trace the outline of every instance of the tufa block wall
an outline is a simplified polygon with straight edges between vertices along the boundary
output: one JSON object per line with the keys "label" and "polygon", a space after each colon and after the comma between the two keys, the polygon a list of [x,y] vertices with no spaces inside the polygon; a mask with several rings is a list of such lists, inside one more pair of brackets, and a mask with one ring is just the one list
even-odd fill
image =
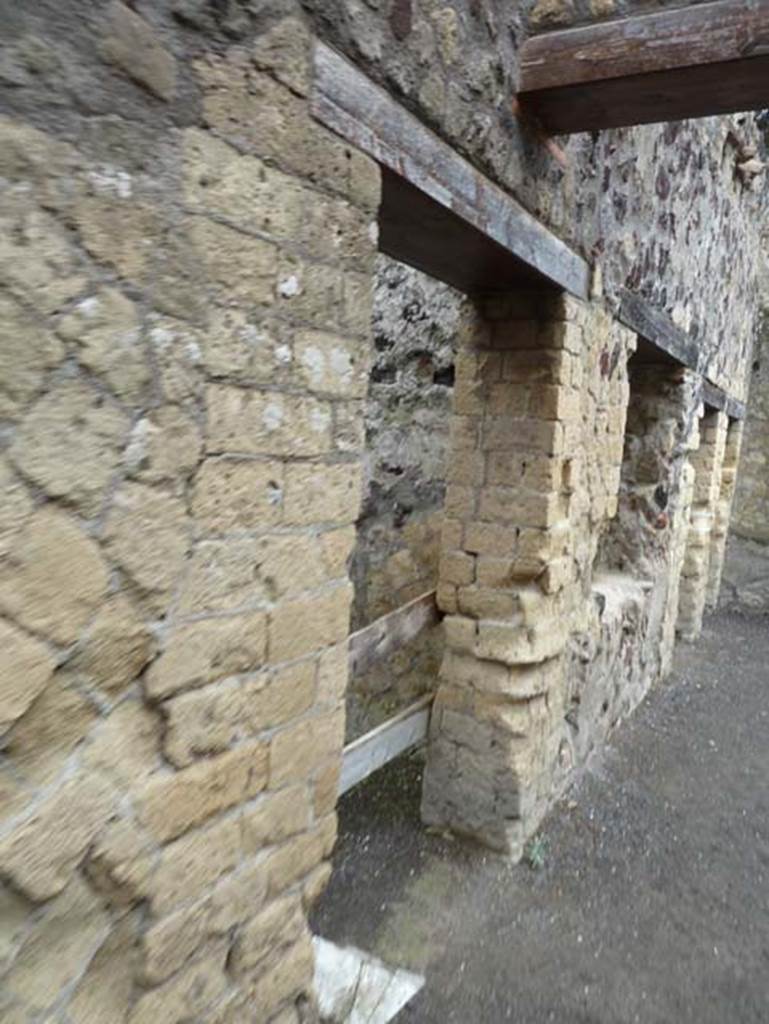
{"label": "tufa block wall", "polygon": [[15,115],[0,118],[0,396],[4,445],[0,470],[0,724],[4,741],[0,769],[0,1017],[9,1022],[281,1022],[313,1019],[312,956],[305,912],[325,883],[335,837],[351,587],[346,574],[361,490],[362,410],[369,358],[378,168],[311,121],[307,109],[309,38],[297,21],[284,22],[252,48],[229,47],[180,60],[151,23],[118,2],[84,18],[82,77],[109,78],[114,113],[84,117],[41,102],[34,125]]}

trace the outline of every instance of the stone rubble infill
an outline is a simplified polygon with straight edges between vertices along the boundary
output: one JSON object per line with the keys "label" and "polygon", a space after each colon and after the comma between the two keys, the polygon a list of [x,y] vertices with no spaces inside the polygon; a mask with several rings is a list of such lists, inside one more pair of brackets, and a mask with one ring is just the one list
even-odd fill
{"label": "stone rubble infill", "polygon": [[423,987],[425,978],[420,975],[387,965],[381,961],[353,947],[342,948],[316,935],[313,940],[315,954],[315,987],[322,1021],[326,1024],[387,1024]]}

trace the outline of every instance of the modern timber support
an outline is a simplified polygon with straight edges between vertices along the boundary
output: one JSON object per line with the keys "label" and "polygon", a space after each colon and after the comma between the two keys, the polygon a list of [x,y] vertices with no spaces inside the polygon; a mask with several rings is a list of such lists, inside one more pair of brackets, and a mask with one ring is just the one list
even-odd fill
{"label": "modern timber support", "polygon": [[769,1],[721,0],[573,29],[546,33],[527,40],[521,52],[520,100],[553,135],[716,115],[765,108],[769,94]]}
{"label": "modern timber support", "polygon": [[584,299],[589,285],[589,265],[510,196],[482,174],[343,57],[320,42],[315,46],[312,112],[317,119],[377,161],[383,168],[383,192],[379,214],[380,250],[468,293],[506,290],[523,282],[530,287],[556,286]]}

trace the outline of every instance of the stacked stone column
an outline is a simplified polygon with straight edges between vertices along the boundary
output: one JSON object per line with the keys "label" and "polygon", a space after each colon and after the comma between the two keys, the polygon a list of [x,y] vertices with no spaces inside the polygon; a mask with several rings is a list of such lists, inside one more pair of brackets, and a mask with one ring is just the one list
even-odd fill
{"label": "stacked stone column", "polygon": [[574,306],[559,299],[533,296],[526,304],[511,298],[466,309],[456,370],[455,401],[438,598],[445,617],[446,649],[433,715],[422,811],[427,821],[477,836],[494,847],[516,855],[544,809],[537,782],[552,760],[551,702],[563,676],[560,655],[567,641],[577,594],[569,517],[579,422],[582,330],[576,319],[565,319]]}
{"label": "stacked stone column", "polygon": [[736,487],[736,483],[743,433],[743,422],[739,420],[730,420],[727,426],[720,491],[716,506],[711,543],[706,598],[706,608],[713,609],[717,606],[721,585],[732,506]]}
{"label": "stacked stone column", "polygon": [[711,549],[721,490],[721,478],[727,434],[727,415],[721,411],[707,412],[701,419],[699,427],[700,439],[699,447],[692,453],[691,462],[694,472],[691,512],[679,590],[679,610],[676,630],[680,637],[688,641],[694,641],[701,631],[709,583]]}

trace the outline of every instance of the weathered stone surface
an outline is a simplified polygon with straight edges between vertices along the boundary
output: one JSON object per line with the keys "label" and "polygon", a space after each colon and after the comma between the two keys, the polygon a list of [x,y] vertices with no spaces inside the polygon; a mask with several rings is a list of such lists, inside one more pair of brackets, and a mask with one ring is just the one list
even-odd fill
{"label": "weathered stone surface", "polygon": [[295,896],[290,896],[271,903],[241,929],[235,946],[232,963],[235,971],[241,973],[256,966],[267,957],[279,958],[282,950],[296,941],[306,928],[300,900]]}
{"label": "weathered stone surface", "polygon": [[[0,200],[0,281],[16,296],[23,299],[40,314],[45,315],[55,312],[81,292],[86,280],[80,269],[76,256],[63,228],[53,217],[34,206],[27,198],[17,194],[7,200]],[[55,350],[51,348],[49,356],[44,356],[46,363],[52,358]]]}
{"label": "weathered stone surface", "polygon": [[244,708],[244,721],[254,733],[281,725],[299,717],[314,703],[316,666],[314,661],[306,661],[280,670],[270,672],[245,681],[243,686]]}
{"label": "weathered stone surface", "polygon": [[175,94],[176,82],[176,69],[174,57],[163,47],[151,25],[119,0],[113,0],[108,10],[105,32],[100,47],[102,57],[119,68],[135,81],[163,100],[171,100]]}
{"label": "weathered stone surface", "polygon": [[173,978],[158,988],[152,990],[141,996],[128,1018],[128,1024],[156,1024],[160,1021],[166,1021],[170,1024],[180,1024],[189,1019],[207,1020],[211,1008],[226,992],[228,983],[224,968],[228,947],[222,944],[219,950],[186,967]]}
{"label": "weathered stone surface", "polygon": [[178,609],[181,614],[210,613],[247,610],[268,605],[282,598],[320,587],[328,578],[322,551],[315,538],[305,535],[274,534],[251,539],[236,538],[198,543],[193,554],[189,571],[180,594]]}
{"label": "weathered stone surface", "polygon": [[114,288],[106,288],[80,301],[75,308],[58,322],[56,330],[59,336],[77,345],[76,351],[79,362],[106,381],[115,394],[129,402],[135,403],[139,401],[150,378],[150,371],[141,337],[140,320],[135,304]]}
{"label": "weathered stone surface", "polygon": [[85,197],[77,203],[75,212],[78,228],[85,248],[98,260],[114,268],[121,276],[134,283],[146,282],[150,275],[150,269],[154,251],[162,236],[163,222],[160,212],[152,206],[130,200],[100,195]]}
{"label": "weathered stone surface", "polygon": [[314,959],[310,935],[306,932],[291,949],[284,952],[282,956],[269,966],[255,984],[249,986],[250,997],[256,1005],[268,1007],[279,1007],[298,993],[311,993]]}
{"label": "weathered stone surface", "polygon": [[46,908],[45,912],[26,938],[9,973],[4,979],[4,989],[25,1002],[30,1011],[40,1013],[51,1007],[66,984],[86,967],[93,953],[94,948],[107,933],[108,917],[100,901],[79,878],[74,877],[64,892]]}
{"label": "weathered stone surface", "polygon": [[172,839],[215,814],[258,794],[267,784],[268,764],[268,749],[265,743],[253,742],[175,773],[160,774],[151,780],[137,798],[137,814],[150,832],[161,841]]}
{"label": "weathered stone surface", "polygon": [[150,698],[159,699],[185,689],[202,686],[227,676],[251,672],[262,666],[266,657],[266,614],[258,612],[252,614],[207,620],[176,627],[170,632],[162,654],[151,666],[144,680],[145,691]]}
{"label": "weathered stone surface", "polygon": [[68,644],[74,642],[103,599],[107,588],[107,572],[97,546],[61,512],[45,507],[33,515],[20,535],[11,555],[0,569],[0,608],[26,628],[41,633],[60,644]]}
{"label": "weathered stone surface", "polygon": [[277,252],[274,245],[221,224],[200,217],[192,220],[188,227],[190,240],[203,264],[211,297],[222,305],[253,309],[259,306],[269,306],[274,302],[277,259]]}
{"label": "weathered stone surface", "polygon": [[265,865],[262,859],[250,859],[237,870],[225,876],[213,886],[209,902],[209,915],[208,922],[211,932],[215,934],[225,934],[235,925],[243,922],[261,907],[266,897],[267,887],[267,875]]}
{"label": "weathered stone surface", "polygon": [[211,453],[236,453],[278,456],[311,456],[324,454],[330,450],[332,421],[330,403],[309,397],[289,395],[281,392],[263,392],[212,384],[207,390],[206,397],[208,416],[207,450]]}
{"label": "weathered stone surface", "polygon": [[342,524],[356,522],[360,511],[361,497],[361,469],[357,462],[339,464],[289,463],[285,467],[284,522],[293,525],[307,525],[325,522]]}
{"label": "weathered stone surface", "polygon": [[0,620],[0,732],[4,731],[22,716],[51,679],[56,664],[46,647],[8,622]]}
{"label": "weathered stone surface", "polygon": [[293,356],[290,330],[285,322],[233,308],[214,308],[209,311],[209,322],[201,347],[201,362],[210,375],[218,380],[226,380],[270,383],[275,385],[292,383],[293,372]]}
{"label": "weathered stone surface", "polygon": [[154,910],[160,914],[166,913],[179,904],[207,894],[221,877],[221,890],[218,885],[212,892],[222,895],[231,871],[235,868],[241,858],[240,822],[237,817],[231,816],[208,827],[196,830],[164,847],[158,867],[148,886]]}
{"label": "weathered stone surface", "polygon": [[136,792],[160,765],[159,749],[161,733],[161,723],[158,714],[151,711],[137,698],[119,703],[93,732],[83,753],[83,765],[97,777],[111,781],[123,792]]}
{"label": "weathered stone surface", "polygon": [[132,429],[124,460],[130,475],[146,483],[173,483],[179,491],[197,466],[202,446],[202,439],[199,427],[193,416],[177,406],[167,405],[154,410],[150,415],[141,418]]}
{"label": "weathered stone surface", "polygon": [[243,811],[243,849],[246,854],[258,854],[265,846],[276,843],[307,830],[310,822],[310,804],[307,785],[302,784],[284,788],[276,793],[269,792],[263,794]]}
{"label": "weathered stone surface", "polygon": [[135,680],[151,656],[153,645],[152,636],[130,601],[121,594],[111,596],[102,606],[84,638],[80,642],[74,655],[67,663],[67,669],[109,697],[116,697]]}
{"label": "weathered stone surface", "polygon": [[239,460],[227,458],[209,458],[202,465],[196,477],[192,508],[196,520],[207,532],[224,533],[231,531],[263,529],[268,526],[279,524],[283,520],[284,496],[284,464],[274,460]]}
{"label": "weathered stone surface", "polygon": [[28,902],[4,885],[0,885],[0,970],[4,973],[9,966],[19,946],[25,930],[25,926],[30,907]]}
{"label": "weathered stone surface", "polygon": [[360,341],[318,331],[302,331],[297,333],[294,348],[297,378],[312,392],[332,394],[339,397],[362,398],[366,395],[368,383],[368,352]]}
{"label": "weathered stone surface", "polygon": [[166,721],[166,731],[164,741],[164,751],[168,759],[174,764],[181,767],[191,764],[197,757],[220,753],[232,746],[244,733],[243,722],[244,700],[242,688],[238,680],[225,680],[174,698],[163,703],[163,711]]}
{"label": "weathered stone surface", "polygon": [[148,340],[154,363],[157,369],[157,383],[167,401],[171,403],[186,403],[196,396],[200,381],[200,368],[202,353],[202,336],[195,328],[179,319],[154,315],[150,317]]}
{"label": "weathered stone surface", "polygon": [[306,95],[309,90],[311,78],[310,54],[311,48],[310,36],[304,23],[295,17],[284,17],[256,39],[251,54],[255,66],[261,70],[268,71],[282,83],[300,95]]}
{"label": "weathered stone surface", "polygon": [[97,716],[96,707],[75,689],[71,675],[66,671],[59,670],[25,714],[10,731],[5,739],[6,751],[25,778],[40,786],[51,782],[62,768],[65,760],[87,733]]}
{"label": "weathered stone surface", "polygon": [[17,418],[25,406],[39,392],[47,370],[58,364],[64,358],[64,349],[61,343],[36,319],[13,300],[0,295],[0,414],[5,418]]}
{"label": "weathered stone surface", "polygon": [[338,755],[341,751],[344,738],[344,717],[342,713],[337,712],[314,717],[282,730],[273,737],[270,747],[270,788],[275,788],[288,783],[306,780],[315,773],[321,764],[332,755]]}
{"label": "weathered stone surface", "polygon": [[60,893],[66,886],[89,845],[108,817],[111,799],[108,787],[97,777],[72,778],[43,799],[0,844],[0,871],[16,888],[35,901],[45,900]]}
{"label": "weathered stone surface", "polygon": [[157,984],[163,981],[189,961],[206,939],[208,931],[209,904],[204,900],[189,907],[181,909],[167,916],[149,928],[143,938],[142,945],[144,957],[142,976],[151,984]]}
{"label": "weathered stone surface", "polygon": [[138,934],[140,923],[136,914],[127,914],[114,925],[110,933],[97,951],[84,975],[80,980],[67,1007],[67,1015],[74,1024],[112,1024],[123,1019],[129,1009],[135,974],[138,967]]}
{"label": "weathered stone surface", "polygon": [[5,556],[14,546],[16,537],[33,511],[34,506],[31,496],[19,478],[13,471],[7,459],[0,459],[0,557]]}
{"label": "weathered stone surface", "polygon": [[138,483],[126,483],[115,496],[105,524],[104,539],[107,552],[137,586],[152,610],[162,613],[166,611],[175,586],[179,577],[188,551],[190,526],[184,502],[163,492]]}
{"label": "weathered stone surface", "polygon": [[[271,662],[278,662],[300,657],[340,642],[349,634],[350,586],[340,585],[325,591],[317,597],[283,603],[271,613],[269,623],[269,637],[268,656]],[[303,625],[301,632],[296,629],[296,623],[301,621]]]}
{"label": "weathered stone surface", "polygon": [[128,434],[128,420],[125,414],[86,384],[74,380],[64,382],[40,399],[23,421],[8,454],[20,472],[52,496],[72,502],[87,515],[96,515],[100,510],[107,487],[119,463],[120,453]]}

